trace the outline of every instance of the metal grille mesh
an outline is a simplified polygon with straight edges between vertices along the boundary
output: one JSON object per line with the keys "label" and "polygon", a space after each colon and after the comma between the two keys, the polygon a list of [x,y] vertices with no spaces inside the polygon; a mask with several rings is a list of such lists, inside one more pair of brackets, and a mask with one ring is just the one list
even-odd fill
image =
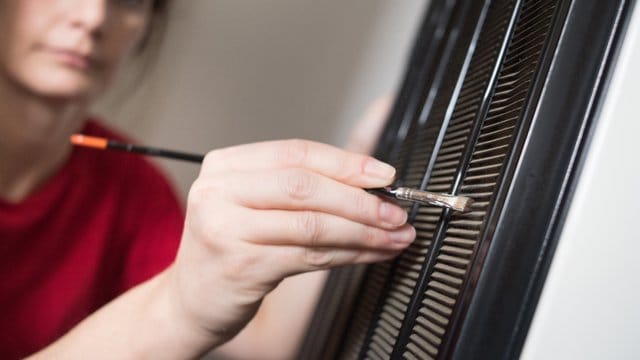
{"label": "metal grille mesh", "polygon": [[[391,163],[402,170],[402,186],[423,187],[430,191],[447,193],[453,190],[476,200],[472,211],[464,214],[454,213],[446,217],[440,209],[432,207],[405,208],[413,211],[411,220],[417,231],[417,240],[394,261],[369,266],[352,319],[345,336],[340,359],[386,359],[395,355],[410,359],[431,359],[443,356],[451,336],[451,330],[460,317],[459,301],[467,282],[466,277],[483,230],[483,226],[514,136],[551,28],[557,0],[493,0],[490,4],[459,93],[453,90],[460,78],[460,70],[468,48],[454,50],[448,65],[451,71],[446,73],[432,105],[424,114],[412,116],[412,121],[400,127],[401,142],[397,143]],[[519,13],[503,58],[499,58],[515,10]],[[455,184],[462,174],[459,190]]]}
{"label": "metal grille mesh", "polygon": [[[387,290],[385,286],[393,286],[394,282],[388,282],[388,276],[395,262],[389,261],[370,267],[362,283],[362,292],[356,301],[354,313],[350,324],[347,330],[348,335],[344,340],[340,359],[358,359],[364,342],[370,330],[371,322],[376,316],[381,295]],[[390,144],[385,157],[388,162],[395,166],[399,173],[407,172],[406,168],[409,164],[410,154],[417,140],[422,138],[423,133],[418,134],[420,118],[416,113],[428,95],[430,81],[425,78],[430,78],[434,74],[419,70],[410,68],[409,72],[422,79],[424,83],[416,83],[414,79],[405,82],[403,92],[410,88],[410,99],[401,99],[408,107],[394,114],[392,121],[402,120],[403,123],[399,126],[397,138],[403,141]],[[427,19],[433,29],[446,27],[455,2],[449,1],[447,3],[443,2],[433,4],[437,7],[431,9],[432,13]],[[442,51],[442,42],[438,43],[439,48],[436,52],[434,48],[435,43],[432,42],[431,54],[426,53],[418,47],[412,55],[412,64],[422,70],[429,61],[429,55],[433,61],[437,59],[433,53]],[[387,351],[394,345],[387,336],[389,341],[384,345]],[[411,203],[405,202],[401,204],[410,212]],[[402,288],[409,291],[405,296],[410,296],[411,286],[407,287],[405,283]],[[415,99],[416,93],[420,94],[420,102]],[[416,57],[421,57],[423,62],[415,61]],[[423,34],[429,38],[433,34]],[[403,320],[395,320],[396,325]],[[380,351],[381,357],[385,351]],[[394,315],[399,316],[397,310]]]}
{"label": "metal grille mesh", "polygon": [[[456,102],[455,108],[445,135],[426,189],[435,192],[449,192],[452,188],[455,176],[470,136],[474,120],[481,105],[484,93],[496,62],[500,46],[513,9],[513,3],[508,1],[494,1],[490,6],[478,43],[462,88]],[[456,258],[450,255],[458,255],[449,253],[445,244],[443,257],[446,272],[438,272],[436,277],[429,282],[424,301],[406,349],[404,356],[411,359],[430,359],[436,356],[450,318],[455,301],[456,287],[461,285],[461,279],[464,275]],[[438,225],[440,210],[432,207],[420,207],[414,222],[414,227],[429,229],[425,234],[432,241],[435,229]]]}
{"label": "metal grille mesh", "polygon": [[[548,33],[550,29],[555,6],[552,1],[537,0],[539,1],[525,1],[497,81],[494,94],[474,148],[472,157],[461,187],[461,193],[476,199],[472,212],[462,214],[456,213],[450,218],[442,245],[439,250],[420,310],[404,355],[408,358],[427,358],[437,355],[440,342],[448,326],[462,287],[476,244],[479,239],[486,213],[493,194],[523,107]],[[471,126],[464,121],[464,127]]]}
{"label": "metal grille mesh", "polygon": [[370,321],[373,317],[376,311],[377,302],[384,287],[391,266],[391,262],[385,262],[376,265],[369,270],[364,280],[365,285],[360,296],[358,305],[355,309],[350,327],[348,332],[349,336],[345,340],[343,347],[342,359],[357,359],[370,325]]}
{"label": "metal grille mesh", "polygon": [[[434,228],[440,216],[441,211],[437,208],[430,208],[426,214],[421,214],[414,222],[417,232],[416,241],[398,258],[388,280],[389,285],[381,300],[381,309],[374,320],[369,341],[365,345],[363,357],[373,359],[386,359],[390,357],[395,345],[419,277],[428,252],[431,246]],[[414,187],[420,187],[433,152],[444,121],[454,88],[459,77],[459,71],[468,51],[468,48],[458,48],[452,55],[449,61],[441,87],[438,91],[428,112],[428,116],[420,117],[418,122],[412,123],[414,138],[408,139],[404,142],[403,161],[408,164],[404,170],[403,186]]]}

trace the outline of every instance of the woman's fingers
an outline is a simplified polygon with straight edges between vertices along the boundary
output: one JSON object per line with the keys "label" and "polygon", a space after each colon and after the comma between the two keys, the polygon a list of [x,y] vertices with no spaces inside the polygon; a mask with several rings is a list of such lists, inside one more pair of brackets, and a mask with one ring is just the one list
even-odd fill
{"label": "woman's fingers", "polygon": [[399,255],[401,251],[397,250],[363,250],[353,249],[305,247],[292,247],[281,246],[277,247],[273,247],[267,252],[275,259],[279,259],[278,266],[280,272],[280,276],[284,277],[304,272],[328,269],[341,266],[356,264],[374,263],[389,260]]}
{"label": "woman's fingers", "polygon": [[261,210],[246,209],[243,213],[243,218],[250,219],[251,226],[246,227],[242,232],[243,240],[260,245],[293,245],[308,248],[322,248],[329,247],[347,249],[366,249],[378,251],[395,251],[405,249],[415,238],[415,230],[411,225],[407,224],[392,230],[386,230],[345,219],[341,217],[319,212],[309,211]]}
{"label": "woman's fingers", "polygon": [[395,175],[394,168],[369,156],[347,152],[332,146],[315,142],[303,140],[285,140],[256,143],[238,146],[212,151],[206,155],[201,171],[201,175],[208,176],[214,176],[232,171],[252,171],[270,169],[295,168],[303,168],[323,175],[353,186],[362,187],[378,187],[385,186],[391,183]]}
{"label": "woman's fingers", "polygon": [[322,176],[304,169],[283,169],[252,173],[236,174],[228,176],[222,182],[218,181],[215,186],[223,197],[241,206],[257,209],[310,210],[332,214],[358,222],[387,229],[395,228],[405,223],[407,219],[407,212],[395,204],[383,200],[358,188],[344,184],[330,178]]}

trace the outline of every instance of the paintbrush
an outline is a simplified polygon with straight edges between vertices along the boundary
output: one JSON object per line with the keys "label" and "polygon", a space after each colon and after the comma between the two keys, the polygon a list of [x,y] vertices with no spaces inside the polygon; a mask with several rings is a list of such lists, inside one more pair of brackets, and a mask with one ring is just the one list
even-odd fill
{"label": "paintbrush", "polygon": [[[72,144],[79,146],[106,150],[106,149],[137,153],[148,155],[193,162],[200,163],[204,160],[204,155],[176,151],[145,146],[136,145],[128,143],[123,143],[115,140],[79,134],[73,134],[70,139]],[[402,187],[383,187],[385,188],[366,189],[368,192],[408,201],[447,208],[462,212],[470,211],[474,200],[469,197],[435,193],[417,189]]]}

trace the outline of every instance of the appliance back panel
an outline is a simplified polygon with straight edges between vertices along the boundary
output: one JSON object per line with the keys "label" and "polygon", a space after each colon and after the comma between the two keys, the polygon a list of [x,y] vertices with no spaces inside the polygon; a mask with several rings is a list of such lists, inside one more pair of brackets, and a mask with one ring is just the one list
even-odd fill
{"label": "appliance back panel", "polygon": [[[471,212],[460,213],[433,207],[403,203],[417,232],[416,241],[394,260],[369,266],[354,274],[353,269],[338,270],[330,283],[339,281],[340,272],[357,284],[355,294],[343,304],[341,315],[324,315],[324,327],[331,327],[330,319],[345,318],[329,337],[335,346],[315,354],[315,358],[366,359],[429,359],[458,357],[471,347],[460,350],[460,338],[469,339],[469,329],[478,325],[468,319],[479,318],[471,303],[482,297],[494,299],[496,295],[479,282],[484,269],[501,263],[500,256],[522,257],[522,265],[532,269],[527,277],[506,279],[506,288],[512,280],[515,291],[504,291],[505,299],[521,300],[508,305],[518,311],[496,323],[496,329],[513,329],[506,346],[473,352],[473,357],[496,355],[507,356],[518,353],[517,344],[526,333],[522,318],[531,315],[535,300],[523,298],[532,294],[522,291],[521,284],[540,284],[544,270],[532,258],[543,255],[549,260],[548,244],[550,229],[558,228],[558,214],[567,197],[553,194],[565,194],[572,183],[565,179],[576,172],[576,163],[597,99],[593,94],[600,93],[604,84],[602,76],[590,76],[594,72],[604,75],[611,60],[615,43],[630,5],[628,1],[598,2],[594,0],[486,0],[480,1],[434,0],[426,16],[408,65],[407,74],[375,155],[398,168],[398,185],[473,197],[475,201]],[[540,129],[552,132],[554,128],[576,135],[546,146],[556,146],[569,155],[545,160],[557,170],[549,175],[552,186],[538,190],[553,201],[536,214],[549,220],[510,240],[497,235],[498,231],[515,222],[527,227],[525,220],[502,210],[513,186],[541,173],[532,174],[517,167],[520,161],[543,151],[525,146]],[[562,34],[571,34],[571,20],[580,14],[599,17],[592,50],[585,57],[588,76],[568,79],[552,75],[552,62],[568,60],[558,55],[566,46]],[[540,119],[536,116],[547,102],[543,89],[548,85],[556,89],[566,84],[589,90],[588,101],[575,99],[577,112],[564,123],[560,114]],[[519,254],[518,246],[525,238],[535,253]],[[503,279],[510,269],[499,268],[495,275]],[[320,308],[312,326],[322,327],[317,317],[323,316]],[[587,46],[589,39],[582,38],[576,45]],[[325,297],[337,296],[326,290]]]}

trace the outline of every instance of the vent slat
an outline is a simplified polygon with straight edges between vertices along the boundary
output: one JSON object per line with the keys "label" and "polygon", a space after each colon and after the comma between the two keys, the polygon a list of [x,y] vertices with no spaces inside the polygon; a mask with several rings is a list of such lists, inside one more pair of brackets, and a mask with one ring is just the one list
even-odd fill
{"label": "vent slat", "polygon": [[449,246],[443,245],[441,249],[441,253],[466,259],[470,257],[472,253],[472,249],[466,249],[453,246]]}
{"label": "vent slat", "polygon": [[440,272],[434,271],[431,277],[447,285],[458,288],[460,287],[462,283],[462,279],[458,277],[454,277]]}
{"label": "vent slat", "polygon": [[457,268],[457,267],[450,266],[445,263],[437,263],[433,268],[441,272],[446,273],[452,276],[458,277],[462,277],[465,273],[464,269]]}
{"label": "vent slat", "polygon": [[445,328],[448,324],[448,317],[450,314],[447,310],[448,308],[440,304],[430,296],[428,289],[427,294],[428,296],[423,303],[424,306],[419,310],[421,316],[432,321],[440,327]]}
{"label": "vent slat", "polygon": [[[436,348],[430,344],[426,343],[424,345],[424,350],[416,345],[417,343],[421,343],[419,336],[416,341],[411,343],[406,347],[408,351],[402,355],[410,359],[420,359],[418,360],[427,359],[433,359],[437,354],[437,348]],[[412,353],[415,355],[408,355]]]}
{"label": "vent slat", "polygon": [[448,323],[448,319],[451,314],[451,309],[456,300],[442,293],[437,291],[431,287],[428,287],[428,290],[426,291],[427,297],[428,295],[426,304],[428,308],[445,317],[445,320],[442,321],[443,325]]}
{"label": "vent slat", "polygon": [[426,341],[426,345],[425,343],[418,344],[420,348],[425,348],[425,346],[432,345],[435,351],[441,342],[441,338],[427,329],[417,324],[416,326],[416,330],[414,334],[418,336],[422,340]]}

